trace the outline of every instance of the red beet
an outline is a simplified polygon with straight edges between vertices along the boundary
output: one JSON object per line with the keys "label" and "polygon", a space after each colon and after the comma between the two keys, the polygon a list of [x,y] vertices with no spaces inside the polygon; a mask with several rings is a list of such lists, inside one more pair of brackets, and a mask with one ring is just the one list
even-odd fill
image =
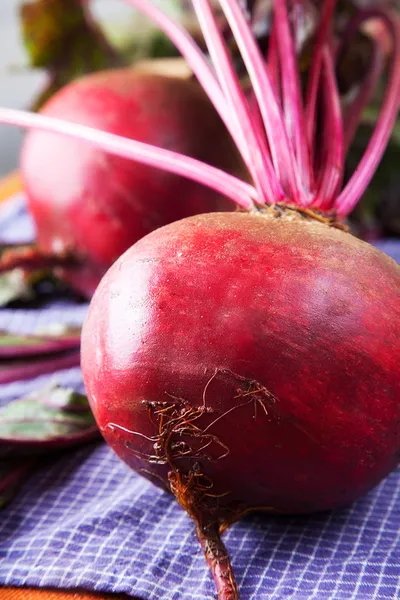
{"label": "red beet", "polygon": [[400,380],[397,367],[400,363],[400,267],[391,259],[351,235],[315,221],[233,213],[188,218],[152,233],[124,254],[107,273],[94,296],[82,337],[82,365],[87,392],[105,439],[129,466],[167,482],[169,472],[200,473],[217,499],[205,494],[204,502],[218,508],[218,518],[235,519],[243,509],[265,507],[273,511],[294,513],[324,510],[346,504],[376,485],[398,463],[400,450]]}
{"label": "red beet", "polygon": [[[249,510],[260,508],[275,512],[302,513],[334,508],[350,502],[373,487],[398,464],[400,453],[400,268],[392,259],[348,234],[318,222],[233,213],[192,217],[153,232],[125,253],[106,274],[92,300],[82,339],[82,368],[90,404],[105,440],[131,468],[170,490],[197,524],[199,538],[212,569],[228,560],[215,530],[221,530]],[[217,587],[229,597],[225,577],[216,572]],[[210,556],[209,543],[219,550]]]}
{"label": "red beet", "polygon": [[[232,203],[198,183],[149,167],[135,164],[126,159],[109,155],[99,149],[59,135],[35,130],[27,135],[21,158],[21,168],[30,209],[36,225],[38,246],[42,252],[59,254],[67,252],[79,257],[82,263],[81,269],[70,269],[68,275],[76,287],[87,296],[91,295],[104,272],[129,246],[155,228],[186,216],[214,210],[232,208]],[[228,133],[218,115],[199,85],[194,81],[123,69],[90,75],[68,85],[51,99],[41,112],[45,115],[61,118],[173,150],[231,170],[239,170],[239,160]]]}
{"label": "red beet", "polygon": [[[177,155],[78,128],[68,129],[65,123],[1,109],[0,116],[4,121],[66,133],[115,153],[194,178],[226,194],[249,213],[218,213],[191,217],[165,226],[140,240],[112,265],[95,293],[83,331],[82,368],[91,406],[105,439],[133,469],[171,491],[196,524],[198,536],[215,579],[219,600],[238,600],[238,593],[228,556],[220,537],[225,527],[251,509],[290,513],[304,513],[343,506],[374,486],[399,463],[400,446],[400,267],[385,255],[349,235],[341,219],[349,214],[367,187],[387,143],[400,101],[400,32],[398,20],[382,9],[356,11],[348,24],[341,47],[333,43],[331,21],[336,0],[325,0],[304,95],[295,52],[301,18],[290,19],[290,2],[275,1],[267,69],[238,0],[219,0],[247,69],[254,93],[255,117],[240,87],[210,0],[192,0],[215,68],[211,70],[196,46],[179,27],[146,0],[128,0],[162,25],[185,55],[225,121],[251,175],[253,185]],[[343,189],[345,151],[380,73],[379,47],[363,82],[347,102],[339,97],[334,63],[357,31],[372,15],[383,22],[393,41],[393,57],[380,116],[365,154]],[[301,16],[302,4],[297,2],[296,16]]]}

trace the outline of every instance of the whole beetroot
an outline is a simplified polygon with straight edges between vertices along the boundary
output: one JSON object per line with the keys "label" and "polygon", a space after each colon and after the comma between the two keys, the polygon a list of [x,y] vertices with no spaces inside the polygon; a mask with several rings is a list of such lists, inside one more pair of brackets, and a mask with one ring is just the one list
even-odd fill
{"label": "whole beetroot", "polygon": [[[208,539],[253,508],[286,513],[304,513],[340,507],[372,488],[398,464],[400,453],[400,268],[393,260],[349,234],[313,220],[281,216],[278,210],[275,215],[224,213],[188,218],[155,231],[126,252],[106,274],[93,298],[82,336],[82,367],[87,391],[96,420],[106,441],[127,464],[141,474],[171,490],[196,523],[211,568],[216,555],[207,550]],[[228,594],[223,580],[217,575],[217,585]]]}
{"label": "whole beetroot", "polygon": [[[138,165],[118,156],[111,156],[99,149],[59,135],[37,130],[29,133],[22,149],[21,170],[29,208],[36,226],[38,248],[41,254],[51,256],[54,264],[61,264],[66,255],[71,264],[63,273],[80,292],[90,298],[103,273],[130,245],[154,229],[183,217],[199,213],[232,208],[233,204],[216,192],[190,180],[146,166]],[[55,95],[41,111],[42,115],[57,117],[182,153],[233,171],[240,171],[240,161],[224,125],[202,89],[195,81],[126,69],[92,74],[68,85]],[[25,254],[25,265],[30,266]]]}
{"label": "whole beetroot", "polygon": [[325,0],[304,95],[295,55],[300,18],[290,22],[289,3],[276,0],[267,69],[239,1],[219,0],[249,73],[257,109],[255,117],[240,87],[209,0],[192,0],[214,64],[213,71],[180,29],[146,0],[129,0],[150,15],[180,44],[216,106],[224,107],[227,125],[252,177],[254,186],[182,156],[85,129],[70,128],[58,121],[1,109],[0,117],[7,122],[56,131],[85,140],[104,149],[201,181],[231,198],[248,213],[217,213],[186,218],[150,233],[122,255],[104,277],[93,298],[83,332],[82,366],[89,399],[103,436],[121,458],[141,474],[170,490],[195,522],[199,538],[216,583],[219,600],[237,600],[238,593],[229,558],[220,536],[228,525],[250,510],[262,509],[275,512],[302,513],[339,507],[369,490],[398,464],[400,445],[400,267],[388,257],[348,234],[344,220],[363,194],[382,155],[396,117],[400,96],[400,37],[398,19],[381,9],[355,11],[344,34],[344,46],[370,17],[382,20],[393,42],[393,58],[382,108],[373,136],[357,168],[343,188],[346,134],[354,131],[377,77],[376,60],[345,110],[340,101],[335,70],[338,55],[330,27],[335,0]]}
{"label": "whole beetroot", "polygon": [[400,460],[400,380],[397,367],[400,363],[400,268],[391,258],[347,233],[286,209],[265,214],[218,213],[186,219],[155,231],[127,251],[106,274],[94,296],[82,335],[82,365],[86,388],[98,423],[108,443],[136,471],[144,470],[166,483],[171,475],[184,477],[187,471],[197,475],[182,495],[194,493],[199,482],[208,482],[203,501],[229,522],[245,509],[263,507],[277,512],[298,513],[323,510],[347,504],[377,484]]}

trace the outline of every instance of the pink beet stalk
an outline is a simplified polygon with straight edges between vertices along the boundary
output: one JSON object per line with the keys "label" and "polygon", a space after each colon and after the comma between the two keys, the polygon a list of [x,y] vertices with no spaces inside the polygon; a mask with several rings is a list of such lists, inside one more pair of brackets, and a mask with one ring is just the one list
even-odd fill
{"label": "pink beet stalk", "polygon": [[276,20],[274,17],[271,27],[268,49],[267,58],[267,67],[270,77],[271,83],[275,96],[280,103],[281,101],[281,97],[279,65],[279,61],[277,44]]}
{"label": "pink beet stalk", "polygon": [[303,203],[305,199],[304,189],[303,191],[298,168],[295,161],[293,148],[286,130],[282,110],[275,96],[265,63],[240,4],[235,0],[220,0],[221,6],[230,25],[248,72],[263,120],[274,166],[288,194],[294,202]]}
{"label": "pink beet stalk", "polygon": [[34,359],[17,360],[5,361],[0,362],[0,384],[4,384],[22,380],[31,379],[46,374],[53,373],[58,370],[69,369],[80,365],[80,350],[70,350],[64,352],[58,353],[51,356],[44,356]]}
{"label": "pink beet stalk", "polygon": [[324,210],[329,210],[332,206],[342,181],[344,168],[344,155],[343,130],[340,100],[334,73],[334,67],[332,53],[328,45],[323,52],[323,63],[322,76],[325,81],[324,94],[324,113],[322,121],[322,126],[325,133],[323,141],[323,161],[321,171],[321,180],[318,188],[316,206]]}
{"label": "pink beet stalk", "polygon": [[100,131],[93,128],[37,114],[12,109],[0,108],[0,121],[6,123],[31,129],[38,128],[52,132],[59,133],[91,143],[110,153],[189,178],[204,184],[224,194],[243,208],[252,210],[253,205],[252,198],[256,198],[256,191],[252,186],[220,170],[192,158],[136,141],[126,139],[120,136]]}
{"label": "pink beet stalk", "polygon": [[250,172],[254,171],[254,165],[252,159],[252,153],[247,141],[247,137],[242,135],[235,111],[231,109],[222,91],[220,84],[202,51],[186,30],[161,9],[147,0],[124,0],[133,7],[148,17],[159,26],[181,53],[189,65],[223,121],[235,142]]}
{"label": "pink beet stalk", "polygon": [[220,82],[231,109],[236,110],[238,127],[240,128],[240,134],[244,139],[248,138],[252,153],[254,178],[262,194],[271,202],[278,198],[283,199],[284,195],[272,167],[267,146],[262,132],[258,131],[258,124],[250,113],[248,105],[228,52],[224,39],[220,31],[209,0],[193,0],[193,4]]}
{"label": "pink beet stalk", "polygon": [[299,73],[296,57],[295,40],[291,34],[288,10],[285,2],[276,2],[275,7],[274,29],[275,33],[274,37],[280,57],[280,62],[282,73],[282,86],[283,106],[287,130],[293,145],[296,157],[304,186],[309,189],[311,183],[310,168],[311,170],[310,156],[306,132],[301,91],[301,85]]}
{"label": "pink beet stalk", "polygon": [[[225,123],[242,155],[254,182],[254,186],[194,159],[90,128],[45,117],[6,109],[0,109],[0,121],[29,128],[37,127],[85,140],[108,152],[190,178],[223,193],[245,210],[253,210],[254,206],[285,201],[295,204],[337,212],[338,216],[345,216],[351,211],[367,186],[386,145],[397,112],[400,95],[400,57],[399,28],[396,17],[383,10],[358,11],[346,33],[348,39],[368,18],[380,18],[390,32],[393,42],[393,59],[387,91],[376,129],[360,164],[344,190],[338,195],[344,168],[344,151],[357,127],[363,107],[370,97],[381,71],[378,54],[366,81],[361,84],[359,95],[346,114],[343,126],[332,57],[327,55],[333,11],[337,0],[327,0],[322,9],[320,28],[317,36],[304,107],[300,89],[300,79],[296,66],[296,22],[289,24],[288,5],[284,2],[276,2],[268,65],[260,53],[241,4],[236,0],[219,0],[249,74],[257,104],[253,115],[240,87],[232,63],[209,1],[194,3],[213,62],[213,69],[189,33],[161,10],[146,0],[125,0],[145,14],[160,26],[186,58]],[[317,116],[321,112],[325,137],[320,154],[315,156]],[[347,134],[342,131],[348,127]]]}
{"label": "pink beet stalk", "polygon": [[338,0],[326,0],[323,6],[322,11],[321,23],[318,32],[316,45],[313,53],[313,57],[308,78],[308,82],[306,98],[306,114],[308,138],[312,148],[314,138],[315,128],[317,99],[320,80],[320,76],[323,59],[323,51],[332,23],[332,16]]}

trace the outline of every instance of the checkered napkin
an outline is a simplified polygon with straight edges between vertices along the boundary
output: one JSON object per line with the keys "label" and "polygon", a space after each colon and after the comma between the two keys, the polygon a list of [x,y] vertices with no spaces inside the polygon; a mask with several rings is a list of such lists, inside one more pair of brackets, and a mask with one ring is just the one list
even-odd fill
{"label": "checkered napkin", "polygon": [[[101,591],[124,592],[145,600],[209,600],[215,597],[214,586],[195,537],[193,524],[173,499],[125,467],[103,443],[97,443],[55,459],[31,477],[11,505],[0,513],[0,585],[78,587]],[[297,518],[273,518],[255,514],[233,526],[223,537],[231,555],[243,600],[352,600],[400,598],[400,471],[389,476],[379,487],[350,507],[327,514]],[[59,321],[74,323],[82,321],[86,307],[59,304],[40,310],[0,310],[0,328],[6,327],[16,332],[30,332],[40,323]],[[19,197],[0,212],[0,235],[11,240],[18,236],[28,238],[32,235],[32,227],[25,210],[23,199]],[[0,386],[0,403],[43,386],[49,378],[45,376],[35,380]],[[56,373],[59,383],[82,388],[79,368]],[[400,246],[386,242],[382,248],[400,259]]]}

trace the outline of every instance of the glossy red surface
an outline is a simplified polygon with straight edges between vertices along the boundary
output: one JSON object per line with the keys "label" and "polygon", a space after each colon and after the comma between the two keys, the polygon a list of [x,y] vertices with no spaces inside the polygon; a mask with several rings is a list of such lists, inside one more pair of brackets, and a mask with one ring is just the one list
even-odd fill
{"label": "glossy red surface", "polygon": [[[346,233],[317,222],[292,221],[235,213],[193,217],[162,228],[141,240],[112,266],[96,291],[83,332],[82,361],[86,390],[105,439],[126,463],[157,483],[166,482],[169,466],[150,462],[158,429],[148,403],[180,402],[182,407],[208,407],[195,423],[203,435],[171,438],[173,442],[184,442],[203,457],[176,461],[182,472],[202,472],[212,484],[212,494],[227,494],[211,501],[231,508],[265,506],[277,511],[296,513],[322,510],[346,504],[373,487],[398,464],[400,445],[400,267],[378,250]],[[206,449],[198,451],[208,441]]]}
{"label": "glossy red surface", "polygon": [[[85,259],[90,268],[74,274],[73,283],[90,296],[104,271],[133,243],[154,229],[173,221],[197,213],[234,208],[233,204],[200,184],[124,159],[109,155],[83,142],[40,131],[28,133],[22,152],[21,169],[31,212],[36,223],[38,242],[41,248],[51,252],[72,249]],[[76,122],[192,156],[230,171],[239,172],[239,160],[222,122],[196,81],[123,69],[91,75],[69,85],[52,98],[42,112],[48,115]]]}

